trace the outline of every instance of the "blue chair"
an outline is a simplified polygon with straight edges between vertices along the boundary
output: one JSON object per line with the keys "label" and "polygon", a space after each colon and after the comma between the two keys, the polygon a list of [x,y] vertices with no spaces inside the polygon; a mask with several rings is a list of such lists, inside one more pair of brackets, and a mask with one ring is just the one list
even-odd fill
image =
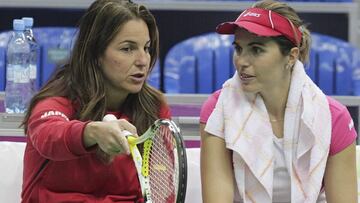
{"label": "blue chair", "polygon": [[168,93],[195,93],[195,71],[195,65],[196,61],[195,58],[191,39],[189,39],[172,47],[167,54],[164,61],[164,90]]}
{"label": "blue chair", "polygon": [[[198,79],[200,74],[201,74],[203,74],[204,68],[202,68],[201,73],[197,67],[204,64],[204,59],[200,59],[203,57],[208,57],[205,60],[209,60],[209,54],[205,51],[201,52],[202,45],[207,42],[203,42],[197,37],[191,38],[179,43],[170,49],[168,53],[165,58],[164,65],[164,86],[165,92],[170,93],[198,93],[200,84]],[[206,81],[201,81],[201,83],[206,83]]]}
{"label": "blue chair", "polygon": [[39,87],[43,86],[51,76],[55,69],[59,67],[65,63],[69,58],[72,47],[76,37],[76,33],[77,29],[72,27],[41,27],[37,28],[34,28],[34,35],[37,40],[40,47],[40,65],[38,71],[38,83]]}
{"label": "blue chair", "polygon": [[5,58],[6,56],[5,51],[6,53],[6,48],[2,47],[0,47],[0,91],[5,91],[6,77],[6,66],[5,62],[6,60]]}
{"label": "blue chair", "polygon": [[147,81],[149,85],[150,84],[153,88],[154,87],[158,89],[160,89],[161,72],[161,70],[160,65],[158,60],[157,60],[154,66],[152,71],[148,77]]}
{"label": "blue chair", "polygon": [[312,35],[313,41],[312,49],[316,51],[318,56],[317,67],[318,74],[317,81],[315,81],[320,88],[325,94],[329,95],[333,95],[335,92],[335,69],[337,53],[337,48],[336,44],[332,43],[329,39],[322,35],[318,34],[316,35],[314,34]]}
{"label": "blue chair", "polygon": [[220,35],[216,33],[207,33],[202,35],[197,38],[195,38],[198,42],[196,54],[197,60],[198,62],[197,67],[199,74],[197,78],[199,86],[197,93],[211,93],[216,90],[222,87],[222,84],[233,75],[235,69],[234,69],[232,60],[233,50],[232,45],[233,39],[233,35]]}
{"label": "blue chair", "polygon": [[207,49],[202,49],[196,52],[196,65],[197,69],[196,78],[196,84],[195,88],[197,93],[208,93],[212,92],[213,88],[214,80],[214,55],[213,50]]}
{"label": "blue chair", "polygon": [[0,91],[5,91],[6,79],[6,50],[8,42],[11,36],[11,32],[7,31],[0,33]]}
{"label": "blue chair", "polygon": [[318,54],[313,48],[312,50],[311,48],[309,58],[309,62],[307,64],[303,64],[305,65],[305,70],[308,76],[316,83],[317,83],[317,66],[318,58]]}
{"label": "blue chair", "polygon": [[358,49],[354,49],[353,55],[352,68],[353,66],[352,75],[352,79],[353,91],[353,95],[358,96],[360,96],[360,50]]}
{"label": "blue chair", "polygon": [[338,95],[352,95],[353,93],[352,78],[352,72],[353,68],[352,65],[354,48],[349,43],[342,41],[339,40],[337,43],[338,47],[338,56],[336,62],[336,77],[335,82],[336,80],[336,85],[335,94]]}
{"label": "blue chair", "polygon": [[322,90],[327,94],[332,95],[352,95],[353,93],[352,73],[353,67],[353,53],[355,48],[353,47],[347,42],[340,39],[329,36],[316,33],[312,35],[313,39],[312,50],[316,51],[318,55],[318,75],[318,79],[317,83]]}
{"label": "blue chair", "polygon": [[229,78],[231,72],[229,67],[232,62],[232,51],[231,53],[232,36],[222,36],[215,33],[207,33],[202,35],[193,37],[184,41],[180,42],[170,49],[170,50],[165,58],[164,69],[164,88],[167,93],[210,93],[221,87],[224,81]]}
{"label": "blue chair", "polygon": [[180,64],[180,76],[182,79],[179,84],[181,93],[197,93],[197,77],[198,73],[196,70],[196,58],[193,56],[188,56],[182,60]]}
{"label": "blue chair", "polygon": [[215,57],[215,72],[214,70],[215,86],[213,87],[213,91],[214,91],[221,88],[224,82],[230,78],[234,74],[235,70],[232,57],[233,57],[233,48],[232,43],[234,39],[233,35],[219,35],[219,43],[218,47],[214,49]]}

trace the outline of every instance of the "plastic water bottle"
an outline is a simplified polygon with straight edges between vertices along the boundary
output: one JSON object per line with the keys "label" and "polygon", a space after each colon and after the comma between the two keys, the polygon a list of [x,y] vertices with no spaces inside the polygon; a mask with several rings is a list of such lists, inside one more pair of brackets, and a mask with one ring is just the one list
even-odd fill
{"label": "plastic water bottle", "polygon": [[29,67],[30,75],[30,81],[33,95],[37,90],[37,86],[36,82],[37,76],[38,54],[38,45],[34,37],[32,28],[33,26],[34,21],[32,17],[23,17],[22,19],[24,22],[25,28],[25,32],[24,30],[25,37],[30,45]]}
{"label": "plastic water bottle", "polygon": [[6,113],[23,113],[26,111],[28,103],[32,95],[31,92],[31,87],[29,73],[29,64],[30,46],[28,42],[25,37],[24,32],[25,26],[23,20],[15,19],[13,22],[13,34],[8,44],[6,55],[6,67],[7,77],[5,91],[5,109]]}

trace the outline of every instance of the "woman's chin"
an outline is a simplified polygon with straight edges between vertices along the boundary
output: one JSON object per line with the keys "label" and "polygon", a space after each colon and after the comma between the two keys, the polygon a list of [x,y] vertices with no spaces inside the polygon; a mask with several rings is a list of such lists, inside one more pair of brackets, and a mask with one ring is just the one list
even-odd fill
{"label": "woman's chin", "polygon": [[255,93],[259,92],[258,89],[253,86],[247,85],[242,85],[242,90],[247,93]]}
{"label": "woman's chin", "polygon": [[143,86],[143,83],[142,85],[138,85],[134,86],[128,88],[129,93],[134,94],[135,94],[141,91],[141,90]]}

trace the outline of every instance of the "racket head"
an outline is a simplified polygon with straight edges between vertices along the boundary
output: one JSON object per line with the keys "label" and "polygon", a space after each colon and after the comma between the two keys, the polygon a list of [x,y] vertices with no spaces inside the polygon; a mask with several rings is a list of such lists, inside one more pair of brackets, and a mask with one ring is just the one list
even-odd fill
{"label": "racket head", "polygon": [[150,187],[151,201],[157,203],[181,203],[185,201],[187,178],[187,165],[186,152],[180,130],[173,121],[166,119],[159,119],[153,124],[145,134],[140,137],[148,137],[144,143],[143,156],[143,163],[142,165],[144,170],[142,172],[144,176],[148,177]]}

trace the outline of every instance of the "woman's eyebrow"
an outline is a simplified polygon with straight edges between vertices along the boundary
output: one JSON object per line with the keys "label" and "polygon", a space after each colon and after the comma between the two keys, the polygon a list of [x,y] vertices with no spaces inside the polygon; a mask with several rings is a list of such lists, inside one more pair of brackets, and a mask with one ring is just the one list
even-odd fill
{"label": "woman's eyebrow", "polygon": [[[116,44],[120,45],[125,44],[137,45],[138,43],[134,41],[130,40],[123,40],[125,41],[121,41]],[[150,45],[151,44],[151,40],[150,40],[146,42],[145,45]]]}
{"label": "woman's eyebrow", "polygon": [[256,42],[252,42],[248,43],[248,46],[252,46],[256,45],[265,46],[266,43],[258,41],[254,41]]}
{"label": "woman's eyebrow", "polygon": [[[264,46],[265,46],[266,42],[254,41],[252,42],[250,42],[246,45],[251,46],[257,45]],[[241,46],[235,41],[231,43],[233,44],[231,45],[236,45]]]}
{"label": "woman's eyebrow", "polygon": [[120,41],[116,44],[120,44],[118,45],[127,43],[130,44],[136,44],[136,42],[131,40],[122,40],[124,41]]}

